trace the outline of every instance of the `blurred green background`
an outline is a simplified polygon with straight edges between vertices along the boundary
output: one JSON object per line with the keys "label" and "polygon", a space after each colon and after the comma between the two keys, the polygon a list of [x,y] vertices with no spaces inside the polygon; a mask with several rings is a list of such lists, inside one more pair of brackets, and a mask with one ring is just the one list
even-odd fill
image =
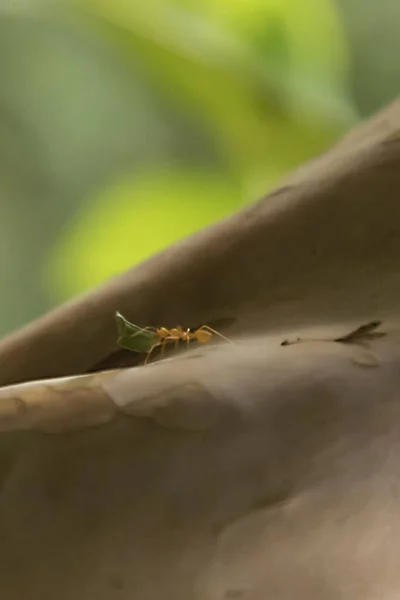
{"label": "blurred green background", "polygon": [[355,122],[394,99],[400,80],[396,59],[400,46],[398,31],[400,8],[399,0],[381,0],[378,10],[374,0],[147,0],[143,3],[132,0],[0,0],[0,236],[1,334],[10,331],[65,300],[92,287],[177,240],[238,209],[273,188],[285,174],[300,163],[325,150]]}

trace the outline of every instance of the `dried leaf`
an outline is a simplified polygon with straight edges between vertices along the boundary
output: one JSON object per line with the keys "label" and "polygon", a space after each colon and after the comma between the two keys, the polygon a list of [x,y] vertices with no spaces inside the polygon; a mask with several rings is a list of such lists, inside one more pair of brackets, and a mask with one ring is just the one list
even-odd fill
{"label": "dried leaf", "polygon": [[381,325],[381,321],[372,321],[353,330],[348,334],[335,339],[334,342],[349,343],[356,342],[361,340],[365,340],[369,339],[378,338],[385,336],[387,334],[384,332],[376,332],[375,330]]}

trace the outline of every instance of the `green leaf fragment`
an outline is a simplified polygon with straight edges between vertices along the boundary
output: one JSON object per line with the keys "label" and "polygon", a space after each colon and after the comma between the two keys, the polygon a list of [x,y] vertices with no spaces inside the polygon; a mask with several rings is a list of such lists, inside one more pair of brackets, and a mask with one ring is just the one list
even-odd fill
{"label": "green leaf fragment", "polygon": [[151,349],[153,345],[157,343],[158,337],[157,332],[141,328],[127,320],[121,313],[116,312],[115,316],[118,334],[117,343],[122,348],[141,353],[146,353]]}

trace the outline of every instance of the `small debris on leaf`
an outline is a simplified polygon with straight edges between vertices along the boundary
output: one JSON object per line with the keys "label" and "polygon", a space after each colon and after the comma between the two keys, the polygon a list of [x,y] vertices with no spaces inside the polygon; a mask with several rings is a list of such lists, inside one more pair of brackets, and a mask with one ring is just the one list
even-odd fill
{"label": "small debris on leaf", "polygon": [[386,335],[386,332],[379,332],[375,330],[383,323],[377,320],[378,321],[373,321],[358,327],[347,334],[333,339],[305,339],[297,338],[294,340],[285,340],[281,342],[281,346],[286,346],[302,342],[319,341],[317,342],[326,341],[332,341],[340,343],[355,343],[382,337]]}

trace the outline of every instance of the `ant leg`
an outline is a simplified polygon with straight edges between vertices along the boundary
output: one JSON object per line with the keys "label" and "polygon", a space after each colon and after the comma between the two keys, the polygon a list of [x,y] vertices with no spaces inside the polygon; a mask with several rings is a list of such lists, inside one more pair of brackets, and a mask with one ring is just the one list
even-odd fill
{"label": "ant leg", "polygon": [[151,354],[152,354],[155,348],[163,344],[159,342],[156,343],[152,345],[150,349],[147,353],[146,359],[145,360],[144,365],[147,365],[148,362]]}
{"label": "ant leg", "polygon": [[182,328],[179,326],[176,327],[169,330],[170,335],[169,335],[168,339],[170,342],[174,342],[174,349],[177,350],[179,346],[179,343],[182,338],[182,333],[183,335]]}
{"label": "ant leg", "polygon": [[165,338],[165,343],[172,342],[174,343],[174,349],[176,350],[179,346],[180,338],[175,335],[171,335]]}
{"label": "ant leg", "polygon": [[169,340],[167,339],[169,338],[166,338],[159,342],[158,342],[152,346],[148,352],[144,365],[146,365],[147,364],[150,357],[150,353],[151,355],[155,349],[155,348],[160,347],[160,357],[161,359],[163,355],[167,344]]}
{"label": "ant leg", "polygon": [[226,341],[233,344],[234,342],[222,334],[210,327],[206,325],[202,325],[198,330],[198,331],[205,330],[210,332],[220,337]]}
{"label": "ant leg", "polygon": [[165,351],[166,346],[168,342],[168,340],[166,337],[160,344],[161,348],[160,354],[162,357]]}
{"label": "ant leg", "polygon": [[176,338],[172,336],[167,336],[169,337],[164,338],[161,345],[162,347],[161,353],[163,354],[166,347],[168,343],[173,342],[174,342],[174,344],[175,350],[179,345],[179,339]]}

